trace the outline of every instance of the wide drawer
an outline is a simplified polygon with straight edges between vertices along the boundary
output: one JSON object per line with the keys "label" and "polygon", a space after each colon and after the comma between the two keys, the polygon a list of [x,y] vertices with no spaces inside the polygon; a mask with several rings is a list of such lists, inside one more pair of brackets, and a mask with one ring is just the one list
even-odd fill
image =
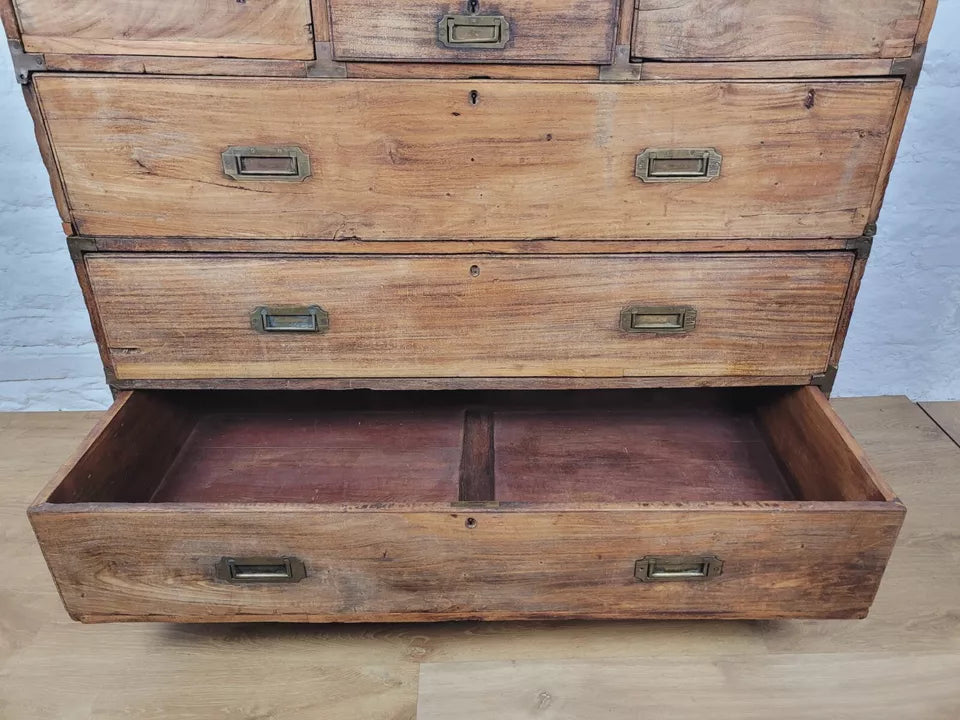
{"label": "wide drawer", "polygon": [[311,10],[308,0],[13,0],[22,34],[24,49],[28,52],[55,53],[157,55],[283,59],[310,59],[314,57]]}
{"label": "wide drawer", "polygon": [[909,57],[913,51],[923,0],[743,0],[637,0],[632,49],[634,57],[671,60],[755,60],[833,58],[884,58]]}
{"label": "wide drawer", "polygon": [[243,378],[406,378],[521,377],[810,376],[826,369],[853,264],[852,251],[795,253],[532,256],[324,256],[217,254],[90,253],[85,256],[85,269],[116,381]]}
{"label": "wide drawer", "polygon": [[51,74],[34,78],[74,222],[80,234],[110,236],[413,239],[679,239],[857,237],[865,232],[901,82],[897,80],[770,82],[657,82],[626,84],[494,81],[278,80],[68,76]]}
{"label": "wide drawer", "polygon": [[586,64],[609,63],[612,58],[619,0],[500,0],[492,5],[485,0],[402,0],[373,6],[365,0],[329,0],[334,55],[340,59],[365,60],[383,59],[440,62],[520,62]]}
{"label": "wide drawer", "polygon": [[283,620],[288,621],[436,620],[462,618],[607,617],[751,618],[862,617],[870,606],[905,510],[871,468],[818,389],[632,391],[596,393],[336,393],[124,392],[50,488],[30,510],[31,520],[70,616],[85,621],[140,620],[193,621]]}

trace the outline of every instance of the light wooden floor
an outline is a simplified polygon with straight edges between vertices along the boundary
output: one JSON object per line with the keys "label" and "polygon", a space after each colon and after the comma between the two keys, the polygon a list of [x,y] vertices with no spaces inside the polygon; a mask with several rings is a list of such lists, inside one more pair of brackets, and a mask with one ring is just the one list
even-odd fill
{"label": "light wooden floor", "polygon": [[345,626],[288,626],[82,625],[71,622],[61,607],[25,517],[24,508],[93,423],[97,414],[0,414],[0,715],[3,720],[106,718],[236,720],[342,719],[507,720],[514,718],[574,719],[845,720],[957,720],[960,716],[960,449],[947,432],[960,442],[960,403],[933,403],[922,409],[901,397],[835,401],[841,415],[908,506],[907,520],[870,617],[864,621],[748,622],[600,622]]}

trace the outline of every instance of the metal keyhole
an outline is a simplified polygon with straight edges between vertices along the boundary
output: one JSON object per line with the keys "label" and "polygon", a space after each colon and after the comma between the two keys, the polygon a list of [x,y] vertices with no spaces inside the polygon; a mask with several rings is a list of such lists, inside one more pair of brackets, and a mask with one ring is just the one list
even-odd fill
{"label": "metal keyhole", "polygon": [[478,103],[479,95],[478,91],[472,90],[469,94],[469,100],[471,105],[475,105]]}
{"label": "metal keyhole", "polygon": [[479,9],[479,4],[478,0],[469,0],[467,4],[468,12],[471,14],[476,14]]}

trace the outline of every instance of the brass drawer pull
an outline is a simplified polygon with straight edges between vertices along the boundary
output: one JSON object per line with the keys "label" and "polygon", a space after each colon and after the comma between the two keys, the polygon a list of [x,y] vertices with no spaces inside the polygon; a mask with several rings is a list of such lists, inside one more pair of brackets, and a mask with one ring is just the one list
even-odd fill
{"label": "brass drawer pull", "polygon": [[635,578],[642,582],[675,581],[689,581],[704,580],[722,575],[723,562],[717,556],[646,556],[635,563]]}
{"label": "brass drawer pull", "polygon": [[438,25],[438,37],[441,44],[450,48],[500,49],[505,47],[510,37],[509,23],[503,15],[472,15],[450,14],[443,16]]}
{"label": "brass drawer pull", "polygon": [[250,147],[231,146],[221,153],[223,172],[231,179],[243,181],[266,181],[301,182],[312,174],[309,157],[301,148],[293,146],[272,146]]}
{"label": "brass drawer pull", "polygon": [[239,584],[244,583],[291,583],[298,582],[306,577],[305,564],[297,558],[284,556],[285,557],[251,557],[245,558],[223,557],[216,565],[216,578],[231,583]]}
{"label": "brass drawer pull", "polygon": [[302,332],[325,333],[329,328],[329,314],[319,305],[290,307],[286,306],[259,306],[251,314],[250,318],[253,329],[260,333],[283,332]]}
{"label": "brass drawer pull", "polygon": [[696,149],[646,149],[636,157],[635,175],[643,182],[705,182],[713,180],[720,175],[722,156],[715,148],[700,148]]}
{"label": "brass drawer pull", "polygon": [[696,327],[697,310],[691,306],[633,306],[622,309],[620,319],[620,327],[622,331],[629,333],[645,333],[664,334],[683,333],[692,331]]}

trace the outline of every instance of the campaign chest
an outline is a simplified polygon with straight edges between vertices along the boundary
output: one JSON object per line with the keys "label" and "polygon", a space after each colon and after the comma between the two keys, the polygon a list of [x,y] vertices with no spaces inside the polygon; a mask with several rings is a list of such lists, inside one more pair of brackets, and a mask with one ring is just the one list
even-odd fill
{"label": "campaign chest", "polygon": [[68,613],[79,621],[361,621],[554,618],[863,618],[871,604],[906,511],[828,405],[829,394],[935,11],[935,0],[525,0],[402,0],[388,4],[355,0],[0,0],[3,22],[116,402],[28,512]]}

